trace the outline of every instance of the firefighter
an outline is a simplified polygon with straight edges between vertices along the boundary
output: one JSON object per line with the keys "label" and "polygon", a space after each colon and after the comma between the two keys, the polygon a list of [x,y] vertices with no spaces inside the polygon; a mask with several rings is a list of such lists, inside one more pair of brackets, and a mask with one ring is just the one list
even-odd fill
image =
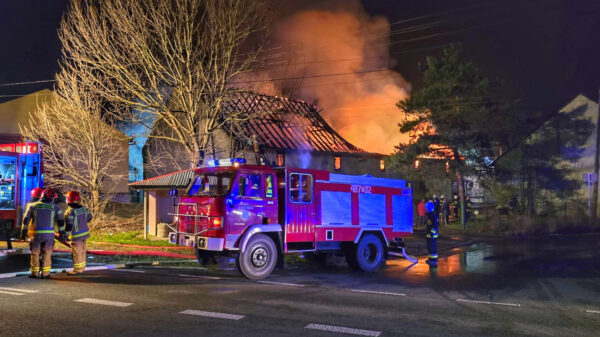
{"label": "firefighter", "polygon": [[[42,278],[49,279],[51,268],[51,256],[54,246],[54,233],[57,228],[60,235],[64,237],[64,220],[63,213],[59,206],[52,203],[58,194],[52,189],[48,189],[43,192],[41,200],[33,204],[28,208],[23,220],[23,225],[29,224],[29,230],[31,258],[30,278]],[[40,263],[40,252],[42,256],[41,266]],[[41,269],[41,277],[39,274]]]}
{"label": "firefighter", "polygon": [[69,238],[71,239],[72,257],[74,266],[73,271],[66,273],[69,275],[75,275],[84,272],[86,265],[86,242],[90,235],[88,226],[88,222],[92,220],[92,215],[85,207],[80,204],[81,200],[80,194],[75,191],[69,191],[67,194],[66,199],[68,207],[64,215],[66,226],[66,232],[70,233]]}
{"label": "firefighter", "polygon": [[425,205],[427,217],[427,232],[426,230],[427,246],[429,256],[426,262],[428,264],[431,266],[437,266],[437,262],[438,258],[437,251],[438,224],[438,215],[436,212],[435,205],[434,201],[430,199]]}
{"label": "firefighter", "polygon": [[[38,187],[31,190],[30,195],[30,200],[26,205],[24,214],[27,214],[28,211],[31,206],[40,200],[44,191],[44,189]],[[27,235],[29,224],[30,226],[31,220],[30,223],[25,223],[24,221],[21,227],[21,231],[20,238],[23,240],[27,239]]]}

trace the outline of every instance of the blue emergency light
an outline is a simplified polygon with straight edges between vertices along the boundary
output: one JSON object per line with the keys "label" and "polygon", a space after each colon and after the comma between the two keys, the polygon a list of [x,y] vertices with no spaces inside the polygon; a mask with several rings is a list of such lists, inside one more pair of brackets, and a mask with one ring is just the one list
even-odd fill
{"label": "blue emergency light", "polygon": [[211,160],[207,161],[206,166],[209,167],[220,167],[233,166],[237,166],[241,164],[245,164],[246,162],[247,161],[243,158],[225,158],[227,159]]}

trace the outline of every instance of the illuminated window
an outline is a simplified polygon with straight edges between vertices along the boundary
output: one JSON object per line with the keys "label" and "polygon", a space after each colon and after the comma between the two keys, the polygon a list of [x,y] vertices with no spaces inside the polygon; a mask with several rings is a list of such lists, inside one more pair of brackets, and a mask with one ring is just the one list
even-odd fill
{"label": "illuminated window", "polygon": [[276,166],[279,167],[284,167],[285,165],[285,157],[283,153],[277,153],[276,158]]}
{"label": "illuminated window", "polygon": [[341,169],[341,157],[339,156],[334,156],[334,171],[335,169],[337,171]]}
{"label": "illuminated window", "polygon": [[415,169],[419,169],[420,165],[421,164],[419,160],[415,160],[414,165]]}
{"label": "illuminated window", "polygon": [[381,158],[379,165],[381,173],[382,172],[386,171],[385,170],[385,161],[382,159]]}

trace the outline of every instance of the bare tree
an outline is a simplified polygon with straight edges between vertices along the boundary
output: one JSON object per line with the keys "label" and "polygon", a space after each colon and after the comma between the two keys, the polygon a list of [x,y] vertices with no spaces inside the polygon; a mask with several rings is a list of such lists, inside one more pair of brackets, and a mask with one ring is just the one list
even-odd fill
{"label": "bare tree", "polygon": [[97,218],[101,218],[107,203],[114,196],[116,187],[126,181],[126,170],[118,170],[127,159],[127,137],[112,126],[107,114],[102,114],[103,106],[101,98],[80,87],[82,77],[72,72],[64,71],[57,75],[55,93],[52,99],[45,102],[35,111],[30,113],[29,124],[19,126],[25,139],[43,142],[44,172],[48,186],[66,190],[73,189],[81,192],[83,202]]}
{"label": "bare tree", "polygon": [[272,12],[266,2],[253,0],[149,0],[145,1],[125,0],[73,0],[59,30],[64,53],[68,59],[77,60],[92,76],[86,86],[96,91],[115,106],[126,107],[131,113],[126,119],[145,124],[150,129],[159,122],[171,132],[157,132],[150,136],[181,144],[188,153],[190,166],[198,163],[203,152],[210,153],[212,133],[227,124],[257,117],[242,111],[225,113],[222,108],[229,98],[233,87],[242,87],[239,78],[259,67],[261,54],[266,44],[267,29]]}

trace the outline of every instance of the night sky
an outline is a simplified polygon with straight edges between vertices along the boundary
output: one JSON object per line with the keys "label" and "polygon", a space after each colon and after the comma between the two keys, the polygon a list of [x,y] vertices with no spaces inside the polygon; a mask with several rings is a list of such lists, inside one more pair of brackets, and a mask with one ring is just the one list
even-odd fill
{"label": "night sky", "polygon": [[[467,57],[471,59],[490,77],[504,80],[507,94],[524,100],[525,105],[538,111],[556,111],[580,92],[597,101],[600,84],[600,0],[568,0],[484,1],[470,0],[455,1],[439,0],[363,0],[366,12],[375,16],[385,16],[392,23],[405,20],[391,26],[392,32],[401,32],[392,36],[390,49],[392,68],[398,71],[417,89],[421,83],[417,65],[425,56],[438,54],[444,44],[462,42]],[[60,47],[56,32],[68,0],[21,0],[0,2],[0,30],[2,37],[0,84],[16,82],[52,79],[58,67]],[[0,102],[15,98],[7,96],[25,94],[51,86],[48,84],[17,86],[0,86]],[[419,28],[411,32],[405,32],[410,26]]]}

